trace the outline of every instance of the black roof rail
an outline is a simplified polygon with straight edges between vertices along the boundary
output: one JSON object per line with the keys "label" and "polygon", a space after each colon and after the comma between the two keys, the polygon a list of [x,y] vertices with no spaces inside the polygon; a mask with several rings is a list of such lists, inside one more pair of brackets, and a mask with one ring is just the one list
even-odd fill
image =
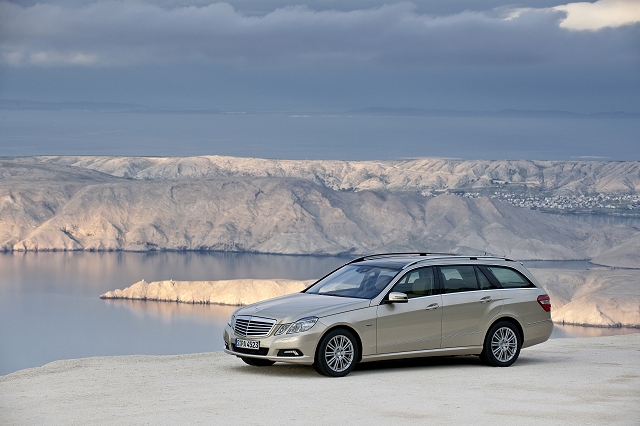
{"label": "black roof rail", "polygon": [[476,260],[479,259],[501,259],[507,261],[517,262],[516,260],[508,258],[504,256],[494,255],[483,255],[479,256],[472,256],[471,258]]}
{"label": "black roof rail", "polygon": [[393,252],[391,253],[381,253],[363,256],[352,260],[346,264],[349,264],[359,262],[364,260],[396,256],[409,255],[424,257],[425,259],[417,259],[405,266],[409,266],[424,260],[429,256],[451,256],[463,258],[469,258],[470,260],[487,259],[501,259],[507,261],[522,263],[504,256],[492,255],[477,255],[475,256],[442,252]]}

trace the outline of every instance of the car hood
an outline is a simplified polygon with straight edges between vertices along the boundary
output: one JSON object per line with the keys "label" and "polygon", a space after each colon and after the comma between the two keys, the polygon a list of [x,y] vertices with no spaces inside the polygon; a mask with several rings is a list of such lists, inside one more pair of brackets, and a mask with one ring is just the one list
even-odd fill
{"label": "car hood", "polygon": [[370,300],[366,299],[340,297],[302,293],[293,294],[263,301],[241,308],[235,312],[235,315],[249,315],[280,320],[284,320],[284,322],[292,322],[302,318],[311,316],[322,317],[343,312],[364,308],[370,306]]}

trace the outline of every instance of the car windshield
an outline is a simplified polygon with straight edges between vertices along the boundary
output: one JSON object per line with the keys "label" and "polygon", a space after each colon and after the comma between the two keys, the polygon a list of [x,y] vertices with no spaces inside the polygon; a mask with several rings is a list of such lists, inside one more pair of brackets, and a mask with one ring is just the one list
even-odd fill
{"label": "car windshield", "polygon": [[306,290],[306,293],[324,295],[370,299],[376,297],[398,273],[400,269],[385,267],[365,265],[359,265],[349,264],[335,271]]}

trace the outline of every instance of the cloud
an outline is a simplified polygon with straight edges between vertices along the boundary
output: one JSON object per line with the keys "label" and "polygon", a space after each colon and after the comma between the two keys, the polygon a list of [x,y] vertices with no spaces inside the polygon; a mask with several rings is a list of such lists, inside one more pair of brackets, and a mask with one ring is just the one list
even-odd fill
{"label": "cloud", "polygon": [[629,56],[629,37],[619,34],[595,35],[591,32],[578,37],[565,29],[575,13],[575,9],[524,9],[515,14],[508,11],[464,12],[446,16],[421,15],[412,3],[387,4],[380,7],[345,11],[328,10],[316,11],[304,6],[287,6],[262,15],[249,15],[239,12],[226,2],[198,6],[164,7],[144,2],[107,0],[88,4],[37,4],[25,7],[4,1],[0,3],[0,60],[9,66],[122,66],[145,64],[200,62],[249,67],[365,66],[407,68],[526,66],[571,61],[591,61],[600,54],[619,57]]}
{"label": "cloud", "polygon": [[582,2],[563,5],[554,7],[553,9],[566,12],[567,16],[560,24],[561,27],[573,30],[597,30],[609,27],[617,27],[634,24],[640,22],[640,0],[600,0],[594,3]]}

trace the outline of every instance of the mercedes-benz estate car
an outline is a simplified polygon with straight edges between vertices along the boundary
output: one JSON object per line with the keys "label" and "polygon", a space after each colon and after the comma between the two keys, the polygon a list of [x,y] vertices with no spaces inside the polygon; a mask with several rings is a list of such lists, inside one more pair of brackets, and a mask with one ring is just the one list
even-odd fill
{"label": "mercedes-benz estate car", "polygon": [[520,349],[544,342],[550,337],[553,327],[550,314],[551,304],[549,297],[531,274],[520,262],[498,257],[416,253],[374,255],[358,258],[333,271],[301,292],[267,300],[240,308],[233,313],[223,334],[226,353],[238,356],[251,366],[268,366],[280,361],[314,366],[319,373],[333,377],[345,376],[360,362],[432,356],[479,355],[488,365],[505,367],[514,363],[519,355]]}

